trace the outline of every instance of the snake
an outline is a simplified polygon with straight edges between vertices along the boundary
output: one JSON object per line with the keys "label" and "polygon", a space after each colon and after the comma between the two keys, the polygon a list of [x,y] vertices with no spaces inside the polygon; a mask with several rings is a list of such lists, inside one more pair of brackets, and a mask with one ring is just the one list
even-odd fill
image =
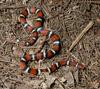
{"label": "snake", "polygon": [[[24,29],[27,31],[29,31],[32,35],[33,36],[29,37],[28,41],[24,43],[24,46],[34,46],[34,45],[37,41],[39,37],[39,35],[44,36],[46,37],[46,41],[44,42],[47,42],[49,46],[47,49],[42,49],[41,47],[41,50],[35,53],[31,53],[26,51],[27,52],[23,52],[18,54],[20,58],[19,68],[25,73],[29,73],[29,74],[34,76],[37,75],[41,75],[41,73],[46,72],[51,73],[56,71],[62,66],[68,65],[69,66],[74,66],[81,69],[84,69],[84,64],[79,63],[75,60],[69,60],[71,61],[63,59],[62,59],[59,61],[51,64],[51,66],[46,68],[40,68],[42,69],[38,68],[32,67],[29,66],[29,62],[35,61],[39,62],[38,61],[45,59],[50,59],[52,58],[60,52],[62,47],[61,42],[60,36],[54,32],[45,28],[44,23],[45,25],[45,15],[43,10],[39,8],[37,8],[33,6],[34,7],[28,8],[24,8],[20,13],[19,18],[18,16],[18,21],[19,21],[23,28]],[[29,16],[30,15],[32,15],[37,18],[34,18],[34,22],[33,25],[30,25],[27,21],[27,20]]]}

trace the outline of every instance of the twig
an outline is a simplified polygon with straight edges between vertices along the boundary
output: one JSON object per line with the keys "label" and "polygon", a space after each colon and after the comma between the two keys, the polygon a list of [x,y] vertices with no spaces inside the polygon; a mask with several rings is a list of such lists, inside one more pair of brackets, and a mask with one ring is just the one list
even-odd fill
{"label": "twig", "polygon": [[72,44],[69,49],[68,52],[70,52],[76,45],[81,39],[88,30],[93,26],[94,22],[92,21],[89,22],[89,23],[84,29],[77,37],[72,43]]}
{"label": "twig", "polygon": [[0,55],[0,62],[6,63],[10,63],[10,61],[6,61],[6,58],[5,57]]}
{"label": "twig", "polygon": [[100,4],[100,1],[99,0],[95,1],[97,0],[84,0],[80,1],[76,1],[79,3],[89,3],[96,4]]}
{"label": "twig", "polygon": [[2,44],[1,46],[3,47],[7,42],[7,40],[5,40]]}
{"label": "twig", "polygon": [[16,9],[25,7],[27,6],[21,5],[23,6],[19,5],[21,6],[15,6],[11,5],[13,6],[7,6],[9,7],[5,6],[0,7],[0,9]]}
{"label": "twig", "polygon": [[[64,89],[66,89],[65,85],[59,81],[60,80],[56,78],[55,81],[58,81],[61,85],[63,88]],[[68,89],[69,89],[69,88],[68,87]]]}

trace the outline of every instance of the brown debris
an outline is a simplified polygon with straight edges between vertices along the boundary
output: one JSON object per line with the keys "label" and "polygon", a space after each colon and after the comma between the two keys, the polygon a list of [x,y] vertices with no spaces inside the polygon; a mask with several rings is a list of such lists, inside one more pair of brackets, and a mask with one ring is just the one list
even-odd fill
{"label": "brown debris", "polygon": [[[43,60],[42,65],[39,67],[46,67],[50,66],[53,61],[58,61],[63,58],[66,58],[68,55],[68,50],[70,47],[70,54],[72,55],[69,55],[68,60],[75,59],[80,63],[84,63],[86,66],[85,70],[77,70],[73,67],[71,67],[65,66],[59,69],[54,73],[50,74],[42,74],[41,76],[31,77],[29,75],[25,74],[19,74],[18,63],[19,58],[15,57],[12,52],[12,47],[18,45],[14,42],[11,42],[17,38],[21,38],[19,39],[22,40],[29,34],[24,30],[23,31],[21,25],[18,24],[17,18],[21,9],[24,8],[33,6],[39,7],[41,0],[1,0],[0,3],[0,89],[49,89],[47,88],[56,89],[99,89],[100,87],[100,1],[98,0],[82,0],[80,3],[80,0],[44,0],[43,4],[44,5],[39,8],[42,8],[47,11],[46,22],[46,27],[59,34],[62,42],[62,49],[59,55],[58,55],[51,59],[54,59],[52,60]],[[79,38],[74,43],[74,45],[70,46],[73,42],[88,24],[89,22],[91,23],[89,28],[87,29],[86,34],[81,34]],[[28,48],[27,47],[22,49],[27,50],[32,49],[32,47]],[[19,27],[16,29],[15,27],[16,23]],[[92,26],[91,30],[88,29]],[[94,21],[93,23],[89,21]],[[33,23],[28,22],[31,24]],[[37,49],[37,46],[36,48],[33,49]],[[40,40],[43,38],[39,39]]]}

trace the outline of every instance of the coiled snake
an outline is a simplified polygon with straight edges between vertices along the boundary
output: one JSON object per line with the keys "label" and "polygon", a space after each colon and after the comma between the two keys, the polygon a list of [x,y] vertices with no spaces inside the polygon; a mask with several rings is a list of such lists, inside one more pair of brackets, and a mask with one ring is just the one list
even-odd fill
{"label": "coiled snake", "polygon": [[[84,69],[84,65],[79,63],[75,60],[67,61],[69,60],[62,59],[59,61],[55,63],[54,63],[49,67],[41,69],[37,68],[29,67],[28,64],[30,61],[38,61],[44,59],[50,59],[60,52],[61,48],[61,44],[60,37],[54,32],[45,28],[44,26],[45,18],[44,13],[41,9],[37,9],[34,7],[30,8],[27,8],[23,10],[18,18],[18,20],[22,25],[24,30],[25,29],[27,31],[28,31],[32,34],[32,38],[31,36],[28,41],[24,43],[24,46],[31,46],[35,44],[33,43],[36,43],[39,37],[39,33],[41,36],[45,36],[46,37],[46,41],[49,45],[49,48],[45,49],[42,49],[33,54],[34,53],[26,52],[22,52],[18,54],[20,58],[20,62],[19,65],[20,69],[26,73],[28,73],[34,76],[35,75],[39,75],[43,72],[47,72],[51,73],[55,71],[60,67],[65,65],[69,65],[67,66],[71,65],[82,69],[83,67]],[[34,15],[36,16],[34,24],[32,26],[27,23],[27,19],[29,14]],[[50,42],[51,44],[48,43]]]}

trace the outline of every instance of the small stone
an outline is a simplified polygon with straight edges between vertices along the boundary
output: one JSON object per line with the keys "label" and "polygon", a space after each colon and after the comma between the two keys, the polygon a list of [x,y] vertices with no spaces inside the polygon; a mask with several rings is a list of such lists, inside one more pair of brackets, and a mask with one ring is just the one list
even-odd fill
{"label": "small stone", "polygon": [[48,88],[46,84],[47,83],[42,82],[44,83],[41,84],[43,89],[47,89]]}
{"label": "small stone", "polygon": [[12,50],[16,50],[16,47],[13,47]]}
{"label": "small stone", "polygon": [[17,39],[16,41],[18,44],[19,40],[19,39]]}

